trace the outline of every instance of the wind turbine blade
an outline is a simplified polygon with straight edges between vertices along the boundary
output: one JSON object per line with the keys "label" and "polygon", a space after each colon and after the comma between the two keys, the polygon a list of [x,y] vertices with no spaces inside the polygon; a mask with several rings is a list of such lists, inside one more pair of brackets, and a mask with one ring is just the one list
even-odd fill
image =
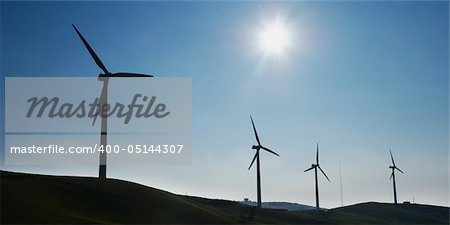
{"label": "wind turbine blade", "polygon": [[400,169],[396,167],[394,168],[396,169],[402,173],[404,174],[404,172]]}
{"label": "wind turbine blade", "polygon": [[259,150],[256,151],[258,152],[256,152],[252,161],[249,167],[248,168],[249,171],[252,166],[257,157],[258,153]]}
{"label": "wind turbine blade", "polygon": [[135,73],[124,73],[120,72],[122,73],[117,73],[111,74],[111,77],[155,77],[152,75],[141,74]]}
{"label": "wind turbine blade", "polygon": [[105,74],[110,74],[109,72],[102,62],[96,54],[89,44],[79,31],[73,23],[72,25],[73,27],[80,38],[89,52],[91,56],[94,60],[97,65],[102,69]]}
{"label": "wind turbine blade", "polygon": [[317,142],[316,158],[316,164],[319,164],[319,147]]}
{"label": "wind turbine blade", "polygon": [[99,107],[97,107],[97,109],[95,113],[95,116],[93,120],[92,126],[94,126],[95,123],[97,119],[100,114],[100,113],[104,113],[102,111],[102,107],[105,102],[104,103],[104,99],[106,94],[106,85],[104,83],[103,86],[101,94],[99,100]]}
{"label": "wind turbine blade", "polygon": [[260,147],[263,149],[269,152],[278,156],[280,155],[275,152],[265,147]]}
{"label": "wind turbine blade", "polygon": [[390,178],[391,180],[394,174],[394,172],[392,172]]}
{"label": "wind turbine blade", "polygon": [[253,121],[252,117],[250,116],[252,124],[256,139],[258,143],[258,145],[261,145],[260,142],[256,129]]}
{"label": "wind turbine blade", "polygon": [[323,174],[330,183],[330,180],[325,173],[321,168],[319,165],[318,167]]}
{"label": "wind turbine blade", "polygon": [[313,166],[309,168],[304,171],[305,172],[309,171],[315,168],[313,167],[315,166]]}
{"label": "wind turbine blade", "polygon": [[390,154],[393,166],[395,167],[395,164],[393,156],[390,148],[389,147],[390,153]]}

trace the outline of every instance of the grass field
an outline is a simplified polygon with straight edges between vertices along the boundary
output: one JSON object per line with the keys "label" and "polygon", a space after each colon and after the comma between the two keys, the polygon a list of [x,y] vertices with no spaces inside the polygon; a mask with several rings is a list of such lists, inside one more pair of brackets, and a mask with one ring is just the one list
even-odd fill
{"label": "grass field", "polygon": [[258,209],[233,201],[219,200],[177,195],[164,191],[134,183],[115,179],[102,179],[83,177],[70,177],[26,174],[1,171],[0,176],[1,186],[1,224],[75,224],[79,223],[136,224],[449,224],[449,208],[445,207],[413,204],[409,205],[397,205],[382,203],[363,203],[319,212],[313,211],[293,212],[265,209]]}

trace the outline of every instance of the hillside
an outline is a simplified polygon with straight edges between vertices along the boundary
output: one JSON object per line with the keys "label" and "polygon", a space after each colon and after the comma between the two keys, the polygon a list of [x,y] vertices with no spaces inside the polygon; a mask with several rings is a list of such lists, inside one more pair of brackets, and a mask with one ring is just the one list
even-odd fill
{"label": "hillside", "polygon": [[[285,202],[262,202],[262,208],[286,210],[289,211],[301,211],[312,210],[316,208],[312,206],[295,203]],[[257,206],[257,202],[251,201],[241,201],[240,203],[250,206]]]}
{"label": "hillside", "polygon": [[309,216],[272,210],[260,210],[235,202],[182,196],[130,182],[113,179],[102,180],[97,178],[75,177],[67,177],[25,174],[19,173],[1,172],[1,223],[72,223],[106,223],[173,224],[230,224],[251,222],[256,223],[297,223],[301,221],[307,223],[318,223],[326,221]]}
{"label": "hillside", "polygon": [[449,208],[444,207],[417,205],[398,205],[374,203],[368,203],[334,209],[327,212],[318,212],[312,211],[294,212],[266,209],[257,209],[237,202],[176,195],[171,193],[130,182],[113,179],[100,180],[96,178],[35,175],[2,171],[0,175],[1,211],[1,224],[46,224],[50,223],[59,224],[95,223],[120,224],[126,223],[137,224],[242,224],[246,223],[257,224],[389,224],[397,223],[402,224],[448,224],[448,218]]}
{"label": "hillside", "polygon": [[336,208],[328,211],[328,216],[332,218],[335,221],[340,222],[352,220],[360,224],[379,224],[383,223],[392,224],[449,224],[449,214],[450,212],[448,207],[414,204],[397,204],[369,202],[344,207]]}

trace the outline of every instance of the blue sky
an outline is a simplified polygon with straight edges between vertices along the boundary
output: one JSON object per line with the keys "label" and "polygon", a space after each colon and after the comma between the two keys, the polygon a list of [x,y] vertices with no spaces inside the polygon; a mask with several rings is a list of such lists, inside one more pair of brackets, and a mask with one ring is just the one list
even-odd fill
{"label": "blue sky", "polygon": [[[320,142],[322,167],[331,179],[330,184],[320,177],[321,204],[325,207],[340,206],[339,179],[339,162],[341,162],[345,205],[365,201],[392,202],[388,148],[392,149],[398,165],[405,173],[397,176],[399,202],[414,199],[420,203],[448,205],[449,193],[448,117],[449,31],[448,2],[288,2],[1,2],[1,76],[97,76],[100,71],[89,56],[71,27],[72,22],[78,26],[110,71],[136,72],[171,77],[192,77],[193,103],[193,153],[191,166],[125,166],[108,169],[108,176],[138,182],[177,193],[238,200],[256,198],[255,170],[246,171],[254,153],[250,146],[255,143],[249,118],[252,114],[262,142],[280,154],[280,158],[262,154],[262,201],[288,201],[314,205],[313,174],[302,173],[314,160],[316,141]],[[266,23],[281,17],[292,31],[292,44],[283,56],[266,55],[256,43],[257,35]],[[28,172],[96,176],[98,166],[86,167],[23,167],[2,165],[3,169]]]}

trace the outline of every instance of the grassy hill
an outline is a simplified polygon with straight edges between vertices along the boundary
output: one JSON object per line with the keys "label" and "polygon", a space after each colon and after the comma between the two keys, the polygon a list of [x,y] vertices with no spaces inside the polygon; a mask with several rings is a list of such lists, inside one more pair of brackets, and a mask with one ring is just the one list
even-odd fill
{"label": "grassy hill", "polygon": [[327,212],[327,217],[331,218],[338,223],[343,223],[347,221],[351,221],[358,224],[449,224],[449,214],[450,212],[448,207],[414,204],[397,204],[369,202],[349,206],[332,209]]}
{"label": "grassy hill", "polygon": [[409,224],[448,224],[449,208],[444,207],[417,205],[398,205],[375,203],[368,203],[334,209],[327,212],[294,212],[266,209],[259,209],[241,204],[237,202],[176,195],[171,193],[130,182],[113,179],[102,180],[97,178],[36,175],[1,171],[0,176],[1,209],[0,220],[1,224],[40,224],[49,223],[58,224],[97,223],[120,224],[128,223],[135,224],[276,224]]}

